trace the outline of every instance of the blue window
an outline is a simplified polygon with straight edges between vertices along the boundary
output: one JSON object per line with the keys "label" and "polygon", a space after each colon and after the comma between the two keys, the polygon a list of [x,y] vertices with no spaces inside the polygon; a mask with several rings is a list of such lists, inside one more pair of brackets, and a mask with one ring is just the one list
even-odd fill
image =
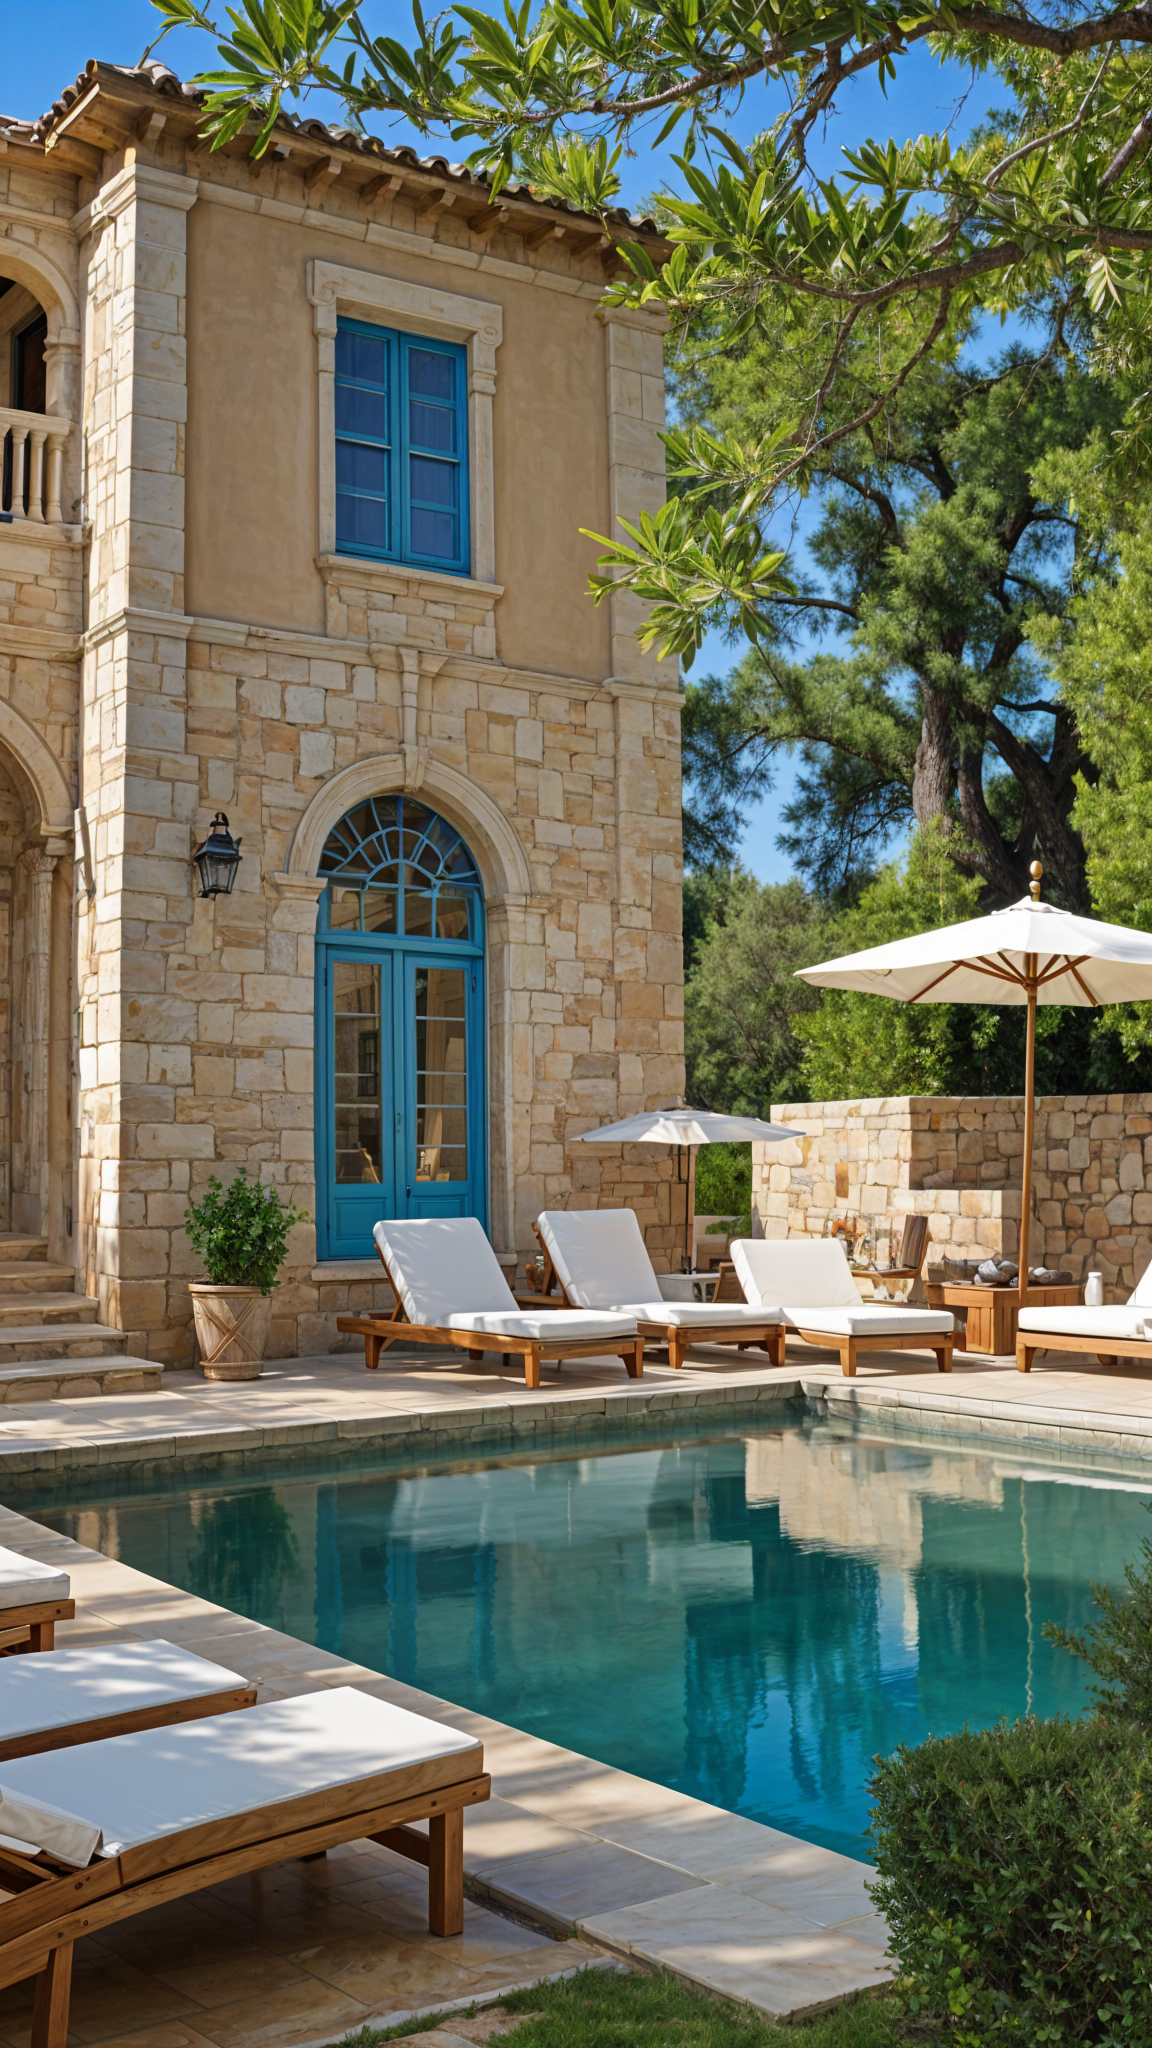
{"label": "blue window", "polygon": [[467,455],[467,369],[465,348],[341,317],[337,328],[335,388],[337,547],[340,552],[467,573],[470,567]]}
{"label": "blue window", "polygon": [[484,903],[480,874],[467,846],[453,825],[408,794],[388,794],[359,802],[330,832],[319,866],[329,885],[320,900],[316,947],[316,1155],[318,1242],[322,1259],[373,1256],[373,1224],[387,1218],[474,1215],[486,1220],[486,1106],[483,1015]]}

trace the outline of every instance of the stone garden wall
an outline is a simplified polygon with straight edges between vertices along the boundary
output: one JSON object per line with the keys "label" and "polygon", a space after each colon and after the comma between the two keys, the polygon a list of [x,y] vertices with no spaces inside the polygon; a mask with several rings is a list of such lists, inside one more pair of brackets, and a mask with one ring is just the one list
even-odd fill
{"label": "stone garden wall", "polygon": [[[970,1258],[996,1253],[1015,1258],[1018,1242],[1024,1099],[899,1097],[773,1106],[772,1118],[804,1133],[796,1142],[754,1148],[753,1209],[765,1236],[821,1235],[827,1219],[855,1216],[876,1231],[915,1213],[929,1216],[929,1265],[941,1257]],[[1152,1257],[1152,1095],[1041,1097],[1037,1106],[1030,1259],[1070,1270],[1078,1282],[1093,1266],[1101,1270],[1109,1299],[1124,1299]]]}

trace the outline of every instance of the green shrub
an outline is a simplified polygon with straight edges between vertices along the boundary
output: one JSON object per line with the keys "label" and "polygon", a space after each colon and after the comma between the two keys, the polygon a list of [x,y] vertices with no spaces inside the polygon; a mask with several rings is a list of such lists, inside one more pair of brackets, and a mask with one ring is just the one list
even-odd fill
{"label": "green shrub", "polygon": [[701,1147],[697,1153],[695,1187],[696,1213],[736,1220],[740,1227],[740,1234],[750,1235],[750,1213],[752,1182],[751,1144],[743,1143],[719,1143]]}
{"label": "green shrub", "polygon": [[1060,2048],[1073,2043],[1119,2048],[1152,2041],[1152,1765],[1146,1733],[1137,1724],[1095,1716],[1077,1722],[1028,1720],[928,1741],[878,1761],[872,1827],[876,1848],[875,1903],[888,1917],[907,2007],[957,2048]]}
{"label": "green shrub", "polygon": [[283,1201],[275,1188],[250,1179],[245,1169],[241,1169],[226,1191],[217,1177],[210,1178],[201,1201],[190,1205],[185,1213],[185,1227],[191,1244],[202,1259],[211,1283],[258,1287],[263,1295],[270,1293],[286,1254],[288,1232],[294,1223],[306,1220],[305,1214]]}

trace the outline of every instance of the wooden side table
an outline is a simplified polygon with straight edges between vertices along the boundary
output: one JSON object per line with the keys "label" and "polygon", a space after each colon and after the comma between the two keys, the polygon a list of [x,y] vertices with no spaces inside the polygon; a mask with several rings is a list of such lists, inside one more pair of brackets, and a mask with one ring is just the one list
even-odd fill
{"label": "wooden side table", "polygon": [[[933,1308],[967,1310],[966,1319],[958,1324],[955,1349],[996,1355],[1015,1354],[1019,1300],[1017,1287],[987,1287],[927,1279],[925,1285],[927,1304]],[[1079,1285],[1030,1286],[1026,1301],[1028,1307],[1060,1307],[1078,1304],[1080,1297]]]}

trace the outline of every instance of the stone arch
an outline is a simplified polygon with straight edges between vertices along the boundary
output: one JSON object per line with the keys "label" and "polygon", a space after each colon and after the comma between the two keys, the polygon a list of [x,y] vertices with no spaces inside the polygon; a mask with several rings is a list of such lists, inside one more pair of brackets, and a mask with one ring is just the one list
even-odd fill
{"label": "stone arch", "polygon": [[288,876],[316,877],[327,835],[350,808],[366,797],[404,790],[435,808],[460,831],[477,861],[488,902],[531,894],[532,883],[526,853],[514,828],[492,799],[467,777],[445,765],[429,761],[417,788],[407,779],[404,755],[391,753],[362,759],[331,777],[316,794],[298,823],[285,869]]}
{"label": "stone arch", "polygon": [[49,341],[79,341],[81,322],[79,304],[75,291],[58,265],[38,248],[6,238],[0,253],[0,265],[4,275],[25,286],[41,304],[47,316]]}
{"label": "stone arch", "polygon": [[46,743],[31,725],[5,700],[0,697],[0,748],[10,764],[30,811],[33,828],[43,837],[65,835],[71,841],[73,827],[73,799],[63,771]]}

